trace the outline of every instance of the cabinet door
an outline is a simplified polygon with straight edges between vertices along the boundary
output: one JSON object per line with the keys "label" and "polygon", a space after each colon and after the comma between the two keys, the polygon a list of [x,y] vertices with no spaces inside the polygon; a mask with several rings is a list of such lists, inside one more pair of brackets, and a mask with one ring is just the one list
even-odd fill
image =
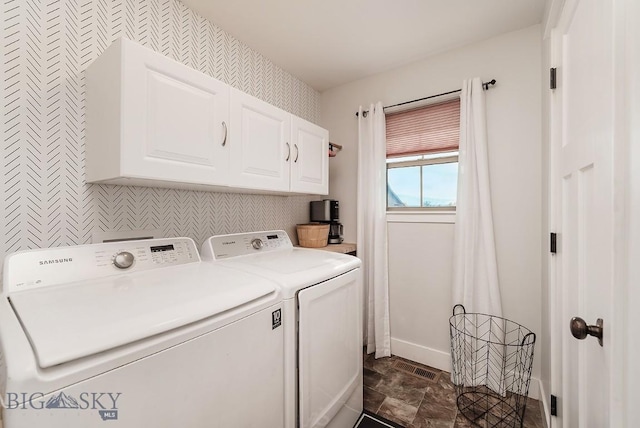
{"label": "cabinet door", "polygon": [[254,97],[232,88],[231,93],[231,130],[229,135],[230,161],[229,177],[232,185],[247,188],[280,191],[289,191],[290,163],[292,154],[290,137],[291,127],[291,115],[284,111]]}
{"label": "cabinet door", "polygon": [[314,124],[294,116],[292,120],[292,150],[291,181],[290,190],[295,192],[321,194],[324,195],[328,194],[328,131]]}
{"label": "cabinet door", "polygon": [[128,40],[122,39],[124,49],[122,57],[122,136],[122,173],[130,177],[148,178],[199,184],[226,184],[228,171],[227,129],[229,122],[229,88],[226,84]]}

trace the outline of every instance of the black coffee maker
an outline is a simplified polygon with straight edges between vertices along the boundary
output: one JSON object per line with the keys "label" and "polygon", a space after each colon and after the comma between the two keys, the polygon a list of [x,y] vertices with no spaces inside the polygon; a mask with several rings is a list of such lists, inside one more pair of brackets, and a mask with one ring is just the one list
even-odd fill
{"label": "black coffee maker", "polygon": [[313,222],[328,223],[330,227],[329,231],[328,242],[330,244],[338,244],[343,242],[343,226],[339,221],[339,202],[335,200],[326,199],[321,201],[310,201],[310,221]]}

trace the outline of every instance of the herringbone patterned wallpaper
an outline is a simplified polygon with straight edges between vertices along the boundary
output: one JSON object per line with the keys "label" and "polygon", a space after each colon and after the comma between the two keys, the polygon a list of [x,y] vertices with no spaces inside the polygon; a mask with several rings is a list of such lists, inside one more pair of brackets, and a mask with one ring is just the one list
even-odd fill
{"label": "herringbone patterned wallpaper", "polygon": [[276,228],[285,228],[295,240],[294,224],[308,221],[308,201],[318,198],[227,194],[151,188],[87,185],[84,181],[85,96],[84,70],[116,37],[125,36],[266,101],[313,122],[319,119],[319,94],[311,88],[175,0],[2,0],[2,64],[2,157],[0,195],[2,201],[0,225],[3,236],[0,255],[29,248],[89,243],[93,231],[140,229],[160,229],[166,237],[184,235],[194,238],[198,244],[213,234]]}

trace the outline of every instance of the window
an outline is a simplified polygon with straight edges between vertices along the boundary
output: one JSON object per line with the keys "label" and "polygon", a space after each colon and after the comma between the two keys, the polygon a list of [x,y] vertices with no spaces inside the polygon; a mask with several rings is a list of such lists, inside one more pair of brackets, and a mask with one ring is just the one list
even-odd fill
{"label": "window", "polygon": [[402,209],[454,209],[456,204],[458,165],[459,118],[460,104],[458,99],[416,109],[388,115],[386,119],[387,157],[387,210]]}
{"label": "window", "polygon": [[387,208],[453,208],[456,204],[457,189],[458,155],[457,151],[439,154],[414,156],[387,159],[387,185],[388,195]]}

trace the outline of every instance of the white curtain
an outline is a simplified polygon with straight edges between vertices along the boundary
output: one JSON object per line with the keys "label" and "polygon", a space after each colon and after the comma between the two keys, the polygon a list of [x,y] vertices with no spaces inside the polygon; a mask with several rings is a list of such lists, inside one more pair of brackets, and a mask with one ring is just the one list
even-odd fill
{"label": "white curtain", "polygon": [[453,298],[454,304],[463,304],[468,312],[476,312],[499,316],[502,316],[502,310],[496,258],[489,177],[485,98],[481,78],[474,78],[463,82],[461,97],[461,106],[458,185],[454,249]]}
{"label": "white curtain", "polygon": [[386,152],[385,119],[382,105],[379,101],[376,105],[370,105],[366,114],[360,106],[358,117],[358,129],[359,133],[358,148],[357,226],[357,252],[362,261],[363,280],[365,293],[366,339],[367,353],[375,352],[375,358],[390,356],[389,307],[386,206]]}
{"label": "white curtain", "polygon": [[[454,250],[453,299],[454,304],[462,304],[468,313],[479,313],[502,317],[502,311],[494,237],[489,176],[485,97],[480,77],[463,81],[461,96],[458,191],[457,198]],[[453,355],[452,381],[457,385],[471,386],[484,385],[500,394],[505,395],[505,348],[499,345],[504,342],[504,323],[494,317],[491,323],[481,322],[488,318],[468,316],[458,327],[465,330],[464,339],[456,344],[459,355]]]}

